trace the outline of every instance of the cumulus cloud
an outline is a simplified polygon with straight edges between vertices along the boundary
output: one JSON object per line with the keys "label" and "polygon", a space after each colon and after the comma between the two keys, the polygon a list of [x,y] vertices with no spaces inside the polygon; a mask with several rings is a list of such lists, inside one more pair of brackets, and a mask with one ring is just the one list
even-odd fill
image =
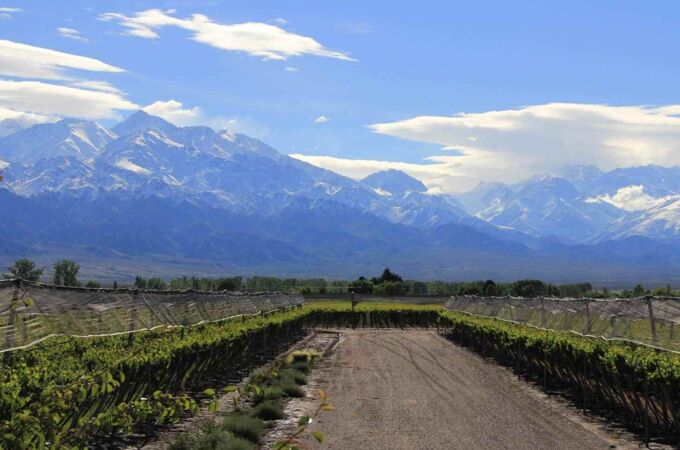
{"label": "cumulus cloud", "polygon": [[210,127],[217,131],[224,130],[256,136],[263,138],[269,134],[269,130],[265,127],[249,118],[220,116],[211,116],[199,107],[185,107],[182,102],[172,99],[165,101],[157,101],[144,107],[143,110],[152,115],[160,117],[178,126],[193,126],[197,125]]}
{"label": "cumulus cloud", "polygon": [[48,115],[29,113],[13,110],[0,106],[0,121],[8,119],[17,122],[22,128],[26,128],[36,124],[50,122],[54,122],[59,120],[59,117],[55,115]]}
{"label": "cumulus cloud", "polygon": [[314,123],[318,124],[322,124],[330,121],[330,118],[329,118],[324,115],[321,115],[314,119]]}
{"label": "cumulus cloud", "polygon": [[58,27],[57,30],[60,36],[65,38],[87,42],[87,39],[82,36],[79,30],[71,28],[63,27]]}
{"label": "cumulus cloud", "polygon": [[8,19],[12,18],[15,13],[24,11],[20,8],[12,7],[0,7],[0,19]]}
{"label": "cumulus cloud", "polygon": [[594,203],[604,202],[628,211],[636,211],[649,209],[662,204],[668,201],[680,197],[672,195],[656,198],[644,192],[644,186],[640,185],[633,185],[621,188],[613,195],[606,194],[601,196],[588,198],[585,202]]}
{"label": "cumulus cloud", "polygon": [[0,40],[0,75],[25,78],[64,80],[73,78],[66,70],[80,70],[94,72],[121,73],[125,71],[121,68],[108,64],[96,59],[14,42],[7,40]]}
{"label": "cumulus cloud", "polygon": [[119,118],[118,111],[139,109],[139,106],[116,93],[74,87],[47,83],[36,81],[22,81],[0,80],[0,108],[14,112],[18,114],[24,113],[35,114],[43,116],[70,116],[94,119]]}
{"label": "cumulus cloud", "polygon": [[194,14],[187,18],[176,18],[174,10],[151,9],[134,13],[131,17],[118,13],[105,13],[100,16],[101,20],[118,22],[126,29],[125,34],[149,39],[160,38],[158,31],[165,27],[177,27],[191,32],[194,41],[227,51],[242,52],[268,60],[285,60],[293,56],[310,55],[346,60],[354,60],[345,53],[327,49],[313,38],[289,32],[276,25],[257,22],[249,22],[234,24],[224,24],[215,22],[207,16],[200,14]]}
{"label": "cumulus cloud", "polygon": [[445,168],[449,174],[441,187],[445,190],[461,190],[462,184],[471,187],[481,180],[514,182],[536,173],[550,172],[568,164],[593,164],[607,171],[616,167],[634,166],[654,163],[667,166],[680,164],[680,105],[669,105],[660,107],[642,106],[613,106],[593,104],[551,103],[514,109],[476,113],[459,113],[452,116],[420,116],[395,122],[371,124],[370,129],[376,133],[413,141],[442,145],[443,153],[428,157],[428,172],[433,170],[432,164],[438,165],[437,172]]}
{"label": "cumulus cloud", "polygon": [[188,108],[184,108],[181,102],[174,100],[169,100],[167,101],[157,101],[143,108],[143,110],[152,115],[160,117],[178,126],[196,125],[200,123],[202,113],[199,107]]}

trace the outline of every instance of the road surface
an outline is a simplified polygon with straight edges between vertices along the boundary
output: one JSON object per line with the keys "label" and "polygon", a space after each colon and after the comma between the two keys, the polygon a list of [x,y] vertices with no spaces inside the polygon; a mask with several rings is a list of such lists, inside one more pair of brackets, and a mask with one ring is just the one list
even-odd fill
{"label": "road surface", "polygon": [[393,330],[346,330],[333,358],[322,370],[320,386],[326,389],[336,410],[323,413],[312,427],[325,434],[324,448],[339,449],[559,449],[610,449],[615,441],[573,420],[565,412],[528,393],[526,388],[516,382],[508,371],[450,343],[433,332]]}

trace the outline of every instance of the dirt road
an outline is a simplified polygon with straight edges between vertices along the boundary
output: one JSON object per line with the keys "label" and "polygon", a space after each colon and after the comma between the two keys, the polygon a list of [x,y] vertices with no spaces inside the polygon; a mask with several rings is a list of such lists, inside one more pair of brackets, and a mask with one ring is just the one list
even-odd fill
{"label": "dirt road", "polygon": [[349,449],[602,449],[610,448],[614,442],[572,420],[563,412],[528,394],[507,371],[460,348],[429,331],[375,331],[346,331],[334,357],[324,371],[320,385],[327,389],[336,410],[322,415],[314,427],[326,434],[324,448]]}

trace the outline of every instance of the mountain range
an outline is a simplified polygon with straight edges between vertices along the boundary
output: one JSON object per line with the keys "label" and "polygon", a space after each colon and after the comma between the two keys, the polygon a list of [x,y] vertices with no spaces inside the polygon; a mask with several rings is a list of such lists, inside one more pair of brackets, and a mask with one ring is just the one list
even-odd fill
{"label": "mountain range", "polygon": [[136,275],[217,274],[227,273],[343,277],[374,273],[388,265],[408,277],[449,279],[538,277],[551,281],[584,281],[624,285],[639,281],[660,282],[680,280],[680,169],[650,166],[603,171],[589,166],[566,167],[558,173],[541,175],[517,184],[481,184],[470,192],[455,195],[431,193],[423,183],[398,170],[384,170],[357,181],[282,154],[256,138],[201,126],[179,127],[140,110],[111,128],[86,120],[68,119],[23,129],[15,123],[4,123],[0,139],[0,165],[5,179],[0,185],[0,263],[5,264],[18,257],[28,256],[46,265],[58,258],[69,257],[81,261],[85,275],[122,279]]}

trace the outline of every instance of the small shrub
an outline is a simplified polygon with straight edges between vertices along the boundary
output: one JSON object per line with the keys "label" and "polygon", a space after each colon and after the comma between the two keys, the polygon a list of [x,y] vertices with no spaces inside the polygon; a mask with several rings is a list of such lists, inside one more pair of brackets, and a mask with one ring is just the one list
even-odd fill
{"label": "small shrub", "polygon": [[280,388],[285,395],[289,397],[293,397],[300,398],[305,396],[304,391],[293,381],[281,381]]}
{"label": "small shrub", "polygon": [[268,400],[275,400],[279,399],[285,395],[283,391],[278,387],[270,387],[263,387],[258,393],[253,393],[251,396],[252,402],[256,405]]}
{"label": "small shrub", "polygon": [[282,384],[286,382],[291,381],[298,385],[307,385],[307,380],[306,376],[298,371],[291,369],[285,369],[279,373],[279,378]]}
{"label": "small shrub", "polygon": [[305,374],[309,374],[311,371],[311,364],[308,362],[303,361],[299,361],[292,364],[292,369]]}
{"label": "small shrub", "polygon": [[256,418],[244,415],[230,415],[224,418],[222,426],[224,429],[230,432],[237,437],[246,439],[254,443],[258,443],[264,428],[262,421]]}
{"label": "small shrub", "polygon": [[259,418],[263,420],[279,420],[285,417],[282,407],[277,403],[268,400],[261,403],[254,408],[252,412],[252,415]]}
{"label": "small shrub", "polygon": [[211,431],[210,433],[192,437],[186,436],[182,436],[169,447],[170,450],[253,450],[257,447],[250,441],[236,437],[227,431]]}

